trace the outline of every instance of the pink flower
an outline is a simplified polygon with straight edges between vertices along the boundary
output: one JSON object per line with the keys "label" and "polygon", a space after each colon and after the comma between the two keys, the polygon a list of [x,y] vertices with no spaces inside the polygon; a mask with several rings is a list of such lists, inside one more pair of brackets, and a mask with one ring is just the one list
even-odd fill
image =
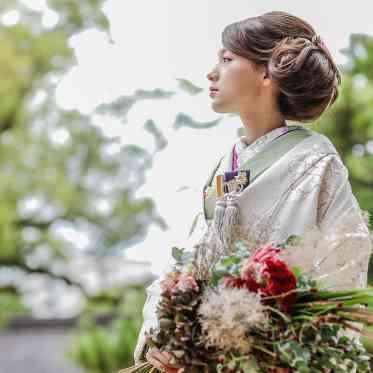
{"label": "pink flower", "polygon": [[189,274],[185,274],[178,272],[173,272],[160,282],[160,286],[163,292],[166,296],[168,295],[175,294],[181,292],[187,292],[191,291],[198,292],[199,288],[197,282],[193,276]]}
{"label": "pink flower", "polygon": [[160,282],[160,286],[163,292],[166,293],[170,294],[172,292],[176,285],[178,278],[179,277],[174,277],[168,276]]}
{"label": "pink flower", "polygon": [[185,292],[192,291],[197,292],[199,291],[199,287],[195,279],[192,275],[186,274],[182,274],[178,276],[178,277],[174,287],[173,292]]}

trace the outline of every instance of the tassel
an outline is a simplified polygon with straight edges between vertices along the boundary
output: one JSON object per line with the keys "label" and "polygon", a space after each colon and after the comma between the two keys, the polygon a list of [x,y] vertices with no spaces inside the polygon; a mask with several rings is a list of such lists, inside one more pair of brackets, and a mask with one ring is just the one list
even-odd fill
{"label": "tassel", "polygon": [[239,226],[240,222],[240,213],[238,205],[233,196],[227,194],[222,198],[218,198],[216,202],[214,214],[214,227],[218,237],[225,250],[227,253],[231,251],[231,246],[233,242],[233,236],[235,233],[235,228]]}
{"label": "tassel", "polygon": [[225,211],[223,222],[221,228],[221,235],[223,238],[223,243],[225,247],[229,250],[233,242],[233,236],[235,232],[235,228],[239,226],[240,222],[240,213],[238,205],[234,198],[228,198],[227,205]]}
{"label": "tassel", "polygon": [[225,197],[223,196],[224,197],[217,198],[214,213],[214,224],[215,230],[221,242],[223,243],[222,228],[224,220],[225,210],[227,205]]}

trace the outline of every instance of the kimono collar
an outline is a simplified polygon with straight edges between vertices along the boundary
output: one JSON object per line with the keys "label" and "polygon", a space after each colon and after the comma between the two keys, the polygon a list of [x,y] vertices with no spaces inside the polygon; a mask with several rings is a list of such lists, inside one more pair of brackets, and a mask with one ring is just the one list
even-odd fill
{"label": "kimono collar", "polygon": [[302,127],[298,125],[293,125],[289,126],[285,125],[284,126],[278,127],[268,132],[257,139],[251,143],[249,143],[248,137],[244,136],[240,137],[238,141],[235,143],[234,150],[233,158],[235,159],[236,167],[239,167],[252,157],[257,153],[262,150],[264,146],[265,146],[274,140],[278,137],[286,133],[291,129],[297,127]]}

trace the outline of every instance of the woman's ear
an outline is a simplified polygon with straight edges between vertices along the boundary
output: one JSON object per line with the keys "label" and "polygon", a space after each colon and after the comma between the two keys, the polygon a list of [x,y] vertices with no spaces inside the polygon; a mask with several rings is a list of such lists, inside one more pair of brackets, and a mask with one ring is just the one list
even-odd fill
{"label": "woman's ear", "polygon": [[266,67],[263,67],[262,74],[262,82],[264,86],[269,86],[271,83],[272,82],[269,75],[268,71]]}

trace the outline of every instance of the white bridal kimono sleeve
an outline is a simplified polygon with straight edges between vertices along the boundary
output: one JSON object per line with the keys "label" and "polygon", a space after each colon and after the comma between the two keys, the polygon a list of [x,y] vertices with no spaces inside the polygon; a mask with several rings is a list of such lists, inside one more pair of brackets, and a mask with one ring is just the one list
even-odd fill
{"label": "white bridal kimono sleeve", "polygon": [[[372,242],[366,219],[360,209],[356,199],[352,193],[348,177],[348,172],[334,146],[326,136],[313,132],[311,136],[303,140],[284,155],[240,193],[238,200],[242,227],[248,240],[256,246],[268,243],[282,243],[291,235],[304,235],[305,232],[316,228],[333,236],[338,231],[343,231],[345,239],[345,251],[339,256],[330,255],[324,258],[325,246],[314,250],[311,244],[306,252],[302,253],[303,258],[309,257],[310,267],[320,266],[324,269],[319,271],[320,278],[326,270],[333,274],[322,279],[332,288],[366,287],[368,264],[372,246]],[[143,311],[144,322],[141,329],[134,355],[135,363],[144,358],[144,332],[152,326],[157,326],[156,309],[160,294],[159,282],[161,278],[152,283],[147,289],[147,298]],[[249,159],[273,136],[274,130],[247,146],[243,146],[239,156],[243,162]],[[219,253],[219,240],[214,236],[213,224],[206,224],[204,238],[208,237],[209,250]],[[331,238],[330,247],[343,246]]]}

